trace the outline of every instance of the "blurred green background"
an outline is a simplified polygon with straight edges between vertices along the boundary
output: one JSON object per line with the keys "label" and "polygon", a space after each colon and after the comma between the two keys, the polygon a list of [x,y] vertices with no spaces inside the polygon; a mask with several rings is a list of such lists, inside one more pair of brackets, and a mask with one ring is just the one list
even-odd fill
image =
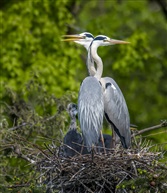
{"label": "blurred green background", "polygon": [[[131,123],[137,124],[139,129],[159,124],[161,120],[167,119],[167,40],[166,36],[167,32],[167,24],[166,26],[167,15],[166,0],[139,0],[135,1],[121,0],[46,0],[2,0],[0,6],[0,18],[1,28],[0,32],[1,40],[0,64],[1,68],[1,117],[1,141],[3,140],[5,129],[19,124],[19,121],[14,123],[11,113],[7,112],[2,104],[6,104],[15,106],[19,97],[28,103],[31,109],[35,108],[35,113],[41,116],[49,115],[52,116],[59,108],[59,102],[65,108],[66,104],[71,101],[76,102],[80,84],[87,75],[87,71],[85,63],[86,59],[86,50],[82,47],[73,43],[61,42],[61,35],[80,33],[86,31],[90,32],[95,35],[103,34],[115,39],[125,40],[132,43],[129,45],[118,45],[107,47],[100,47],[98,53],[102,58],[104,65],[104,69],[103,76],[108,76],[114,78],[120,87],[126,99],[131,119]],[[56,138],[60,128],[66,130],[69,122],[66,114],[62,114],[58,117],[63,121],[55,128],[51,126],[50,129],[43,131],[46,135],[52,138]],[[164,144],[167,140],[167,131],[163,128],[145,134],[156,143]],[[29,94],[28,85],[33,84],[35,91],[31,91],[31,97],[28,97]],[[39,96],[39,90],[35,88],[34,84],[38,87],[42,88],[42,94]],[[25,118],[19,116],[21,122],[25,121]],[[36,77],[36,83],[34,83],[34,76]],[[26,117],[26,121],[32,119]],[[32,137],[34,141],[36,135]],[[41,95],[41,101],[38,99]],[[7,126],[3,127],[5,122]]]}

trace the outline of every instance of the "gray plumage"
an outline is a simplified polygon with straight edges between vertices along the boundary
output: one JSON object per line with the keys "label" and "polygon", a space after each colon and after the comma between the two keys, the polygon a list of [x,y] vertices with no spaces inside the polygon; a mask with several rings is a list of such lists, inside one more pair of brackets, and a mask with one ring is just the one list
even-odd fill
{"label": "gray plumage", "polygon": [[[101,77],[103,69],[103,64],[101,59],[98,55],[97,52],[97,48],[100,46],[105,46],[119,44],[127,44],[130,42],[127,42],[119,40],[115,40],[103,35],[100,35],[94,38],[92,34],[88,32],[86,32],[76,35],[67,35],[67,38],[72,38],[71,41],[75,41],[75,42],[84,46],[88,52],[87,62],[87,66],[88,70],[90,76],[96,76],[98,73],[98,80],[100,81],[103,86],[104,108],[104,110],[105,116],[107,120],[111,125],[115,132],[112,133],[116,133],[120,138],[122,144],[124,148],[129,148],[131,145],[130,123],[130,121],[128,109],[123,95],[119,87],[115,81],[111,78],[108,77],[102,78]],[[87,121],[88,117],[86,117],[86,112],[83,119]],[[92,131],[90,138],[96,137],[94,136]],[[113,135],[113,144],[115,140],[114,137],[116,135]],[[81,130],[86,130],[86,127],[84,128]],[[87,100],[91,99],[88,96]],[[95,64],[96,62],[96,68],[95,66],[94,62]],[[93,100],[92,97],[91,100]]]}
{"label": "gray plumage", "polygon": [[103,119],[104,108],[103,99],[103,94],[102,87],[98,80],[94,77],[91,77],[91,76],[84,79],[81,85],[78,100],[78,116],[83,136],[83,138],[89,152],[91,149],[92,145],[96,145],[98,144],[98,140],[100,136],[100,130],[102,129]]}
{"label": "gray plumage", "polygon": [[[78,154],[78,153],[85,154],[89,154],[86,147],[84,146],[87,144],[83,144],[83,139],[81,134],[77,132],[76,116],[78,112],[77,107],[77,105],[73,103],[70,103],[67,108],[67,110],[70,116],[70,122],[69,131],[68,131],[63,139],[63,145],[60,149],[60,154],[64,156],[65,157],[72,157]],[[105,148],[110,149],[111,145],[112,138],[110,135],[104,134],[103,135],[105,147]],[[103,147],[101,139],[99,136],[97,146],[97,150],[100,152],[104,152]]]}
{"label": "gray plumage", "polygon": [[[105,117],[110,124],[114,130],[114,131],[119,137],[124,148],[130,148],[131,144],[130,120],[130,118],[126,102],[122,93],[122,92],[117,84],[112,78],[108,77],[101,77],[100,81],[103,87],[104,107],[104,113]],[[91,53],[92,54],[88,48],[88,41],[84,41],[87,46],[85,46],[88,51],[87,65],[89,74],[93,77],[96,73],[96,71],[94,63],[94,62],[98,62],[93,60]],[[101,35],[94,38],[93,42],[95,42],[95,39],[100,40],[104,40],[108,39],[108,37]],[[104,46],[108,44],[104,42],[105,43],[101,46]],[[92,43],[90,40],[90,47]],[[85,34],[87,37],[88,32]],[[83,40],[82,43],[84,45]],[[114,144],[114,139],[113,142]]]}
{"label": "gray plumage", "polygon": [[76,122],[76,116],[78,112],[77,111],[77,105],[73,103],[70,103],[69,105],[68,103],[67,110],[71,119],[70,121],[70,125],[69,130],[74,129],[76,130],[77,127]]}
{"label": "gray plumage", "polygon": [[66,134],[63,140],[63,156],[66,157],[72,157],[78,153],[81,153],[81,151],[83,140],[81,134],[77,132],[76,118],[77,112],[77,105],[73,103],[70,103],[67,108],[67,110],[69,114],[71,119],[70,121],[70,125],[69,130]]}
{"label": "gray plumage", "polygon": [[104,110],[105,116],[107,120],[111,125],[116,133],[120,138],[122,144],[124,148],[128,148],[131,146],[131,142],[130,123],[130,119],[128,109],[123,95],[119,87],[115,81],[112,78],[108,77],[104,77],[106,78],[101,78],[101,82],[104,88],[105,88],[104,95]]}

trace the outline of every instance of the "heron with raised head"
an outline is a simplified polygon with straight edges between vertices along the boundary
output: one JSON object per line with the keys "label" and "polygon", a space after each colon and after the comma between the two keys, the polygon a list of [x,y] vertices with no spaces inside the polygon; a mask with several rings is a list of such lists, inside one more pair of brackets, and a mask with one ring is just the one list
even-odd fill
{"label": "heron with raised head", "polygon": [[[103,77],[105,78],[100,78],[100,81],[103,87],[104,106],[104,110],[105,116],[107,120],[112,126],[119,137],[124,148],[129,148],[131,144],[130,124],[130,120],[127,106],[123,95],[120,89],[117,84],[112,78],[108,77]],[[127,44],[128,42],[117,40],[111,39],[106,36],[102,35],[98,36],[93,40],[93,35],[88,32],[86,32],[76,35],[64,35],[65,41],[74,41],[84,46],[88,51],[87,65],[88,69],[90,75],[93,76],[95,75],[98,69],[99,61],[101,66],[103,65],[101,59],[97,54],[97,48],[100,46],[105,46],[117,44]],[[96,63],[97,67],[97,69],[95,67],[94,62]]]}
{"label": "heron with raised head", "polygon": [[81,153],[82,146],[83,140],[81,134],[77,132],[76,116],[77,114],[77,105],[73,103],[69,103],[71,104],[68,104],[67,109],[68,112],[70,117],[70,122],[69,131],[68,131],[63,139],[63,156],[68,157],[72,157],[78,153],[78,154]]}
{"label": "heron with raised head", "polygon": [[103,97],[103,89],[100,82],[101,77],[102,73],[102,65],[98,65],[98,62],[97,64],[97,70],[94,76],[89,76],[84,79],[80,87],[79,95],[78,100],[78,116],[82,133],[83,134],[83,138],[89,152],[91,151],[92,147],[97,145],[100,135],[102,136],[102,131],[104,106]]}

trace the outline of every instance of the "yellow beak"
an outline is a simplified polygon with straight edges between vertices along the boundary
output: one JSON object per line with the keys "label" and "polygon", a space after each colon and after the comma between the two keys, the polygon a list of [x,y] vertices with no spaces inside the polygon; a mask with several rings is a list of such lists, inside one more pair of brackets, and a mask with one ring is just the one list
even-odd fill
{"label": "yellow beak", "polygon": [[119,40],[113,39],[109,39],[111,40],[105,40],[112,44],[129,44],[130,42]]}
{"label": "yellow beak", "polygon": [[63,38],[62,41],[75,41],[84,39],[85,37],[78,34],[74,34],[76,35],[63,35],[62,38]]}

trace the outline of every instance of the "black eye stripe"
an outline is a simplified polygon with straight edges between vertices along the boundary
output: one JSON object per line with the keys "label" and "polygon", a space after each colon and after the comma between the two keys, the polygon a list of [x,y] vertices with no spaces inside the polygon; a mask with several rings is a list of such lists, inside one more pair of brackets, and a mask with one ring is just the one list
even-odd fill
{"label": "black eye stripe", "polygon": [[107,38],[105,37],[99,36],[95,38],[94,41],[97,40],[105,40]]}
{"label": "black eye stripe", "polygon": [[85,35],[87,36],[85,37],[94,38],[93,35],[86,33]]}

